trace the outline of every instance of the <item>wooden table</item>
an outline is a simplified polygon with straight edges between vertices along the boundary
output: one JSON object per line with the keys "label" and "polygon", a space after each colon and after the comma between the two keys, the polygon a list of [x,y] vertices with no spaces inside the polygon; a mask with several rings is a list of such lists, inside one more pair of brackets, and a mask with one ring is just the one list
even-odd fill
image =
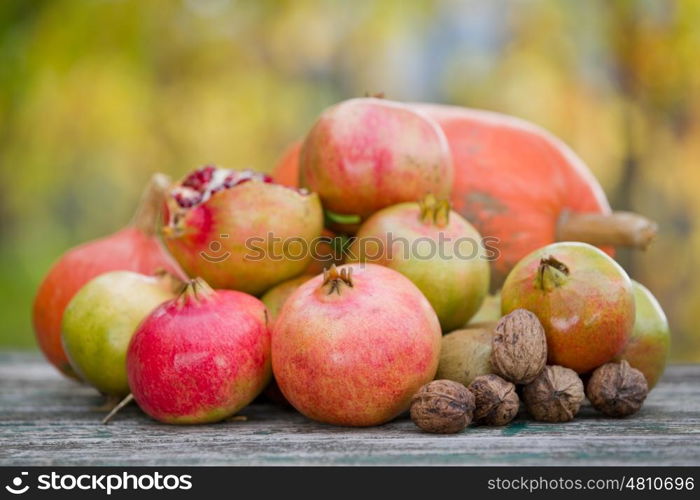
{"label": "wooden table", "polygon": [[459,435],[439,436],[422,433],[405,417],[380,427],[362,429],[340,428],[315,423],[294,412],[267,405],[251,405],[241,413],[248,419],[201,426],[169,426],[152,421],[133,406],[127,408],[109,425],[99,424],[101,414],[95,409],[102,401],[94,390],[63,378],[36,353],[0,353],[0,465],[192,465],[196,464],[329,465],[337,464],[454,465],[467,464],[490,465],[608,465],[700,465],[700,365],[671,366],[638,415],[624,420],[603,419],[589,407],[584,408],[575,421],[565,424],[541,424],[527,420],[523,414],[506,428],[471,427]]}

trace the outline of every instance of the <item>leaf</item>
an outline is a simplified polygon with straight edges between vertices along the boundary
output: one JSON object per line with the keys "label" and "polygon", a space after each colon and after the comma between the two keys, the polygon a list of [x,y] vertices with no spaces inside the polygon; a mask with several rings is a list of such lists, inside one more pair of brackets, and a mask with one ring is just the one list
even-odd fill
{"label": "leaf", "polygon": [[335,223],[342,224],[358,224],[362,221],[361,216],[355,214],[351,215],[345,214],[339,214],[326,209],[325,212],[325,216],[327,220]]}

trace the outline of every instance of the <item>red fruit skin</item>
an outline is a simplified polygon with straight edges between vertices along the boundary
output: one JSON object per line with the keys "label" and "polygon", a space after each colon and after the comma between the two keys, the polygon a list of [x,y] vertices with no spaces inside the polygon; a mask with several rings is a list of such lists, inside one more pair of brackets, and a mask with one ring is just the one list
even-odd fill
{"label": "red fruit skin", "polygon": [[85,243],[66,252],[52,267],[40,285],[33,306],[33,324],[39,346],[49,361],[64,374],[73,378],[79,378],[70,365],[61,341],[61,324],[63,313],[67,305],[80,288],[93,278],[106,272],[117,270],[127,270],[149,275],[162,268],[180,277],[185,277],[175,262],[167,253],[156,236],[151,235],[136,227],[130,226],[106,237]]}
{"label": "red fruit skin", "polygon": [[258,299],[241,292],[217,289],[210,297],[199,300],[189,297],[182,303],[183,297],[164,303],[143,321],[131,341],[127,355],[127,369],[129,384],[135,399],[143,411],[158,421],[174,424],[187,424],[215,422],[234,414],[254,399],[265,387],[270,379],[270,335],[265,307]]}
{"label": "red fruit skin", "polygon": [[[568,146],[548,132],[526,121],[498,113],[458,107],[416,103],[412,107],[434,119],[444,131],[453,157],[454,177],[451,199],[453,209],[472,222],[483,237],[496,237],[499,241],[494,245],[500,252],[500,257],[492,263],[494,272],[495,283],[499,284],[518,261],[530,252],[556,241],[556,226],[562,212],[610,214],[611,210],[602,188],[584,163]],[[605,249],[611,255],[613,249]]]}
{"label": "red fruit skin", "polygon": [[448,197],[452,186],[452,162],[444,134],[432,120],[400,103],[374,98],[359,98],[342,102],[324,111],[305,138],[300,155],[300,184],[320,195],[324,208],[336,213],[366,217],[384,207],[405,201],[415,201],[430,193],[443,198]]}
{"label": "red fruit skin", "polygon": [[432,380],[437,369],[441,339],[441,330],[437,317],[426,299],[412,283],[398,272],[373,264],[362,266],[341,266],[338,270],[353,267],[353,288],[341,284],[340,294],[330,293],[323,285],[323,276],[318,276],[303,284],[285,303],[273,327],[272,340],[272,355],[274,376],[284,396],[296,409],[311,419],[335,425],[354,426],[379,425],[394,418],[409,407],[412,395],[424,384]]}
{"label": "red fruit skin", "polygon": [[300,141],[295,141],[288,146],[278,161],[271,174],[275,182],[282,185],[294,188],[299,188],[299,158],[302,142]]}
{"label": "red fruit skin", "polygon": [[[545,329],[548,347],[548,364],[559,365],[572,369],[579,373],[585,373],[611,360],[622,351],[630,338],[635,320],[635,303],[631,281],[624,270],[614,260],[597,248],[585,243],[571,242],[555,243],[535,251],[521,260],[508,275],[501,292],[501,307],[504,315],[518,308],[524,308],[536,314]],[[548,290],[540,288],[538,281],[540,260],[549,257],[553,257],[568,267],[570,274],[563,284]]]}
{"label": "red fruit skin", "polygon": [[[163,229],[165,245],[177,261],[190,276],[202,276],[213,288],[229,288],[257,295],[277,284],[301,274],[311,262],[311,254],[300,252],[297,246],[290,245],[288,241],[303,239],[307,244],[321,235],[323,227],[323,215],[318,196],[313,193],[304,195],[283,186],[252,180],[234,187],[214,193],[207,201],[190,209],[178,218],[178,229],[172,230],[168,223]],[[286,258],[285,248],[290,254],[298,255],[302,258]],[[273,244],[268,237],[270,233],[276,240]],[[165,217],[175,218],[169,210]]]}

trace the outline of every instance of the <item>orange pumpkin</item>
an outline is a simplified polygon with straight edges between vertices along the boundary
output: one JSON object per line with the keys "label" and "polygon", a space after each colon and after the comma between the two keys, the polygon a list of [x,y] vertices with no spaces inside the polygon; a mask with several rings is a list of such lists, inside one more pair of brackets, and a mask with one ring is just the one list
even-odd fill
{"label": "orange pumpkin", "polygon": [[532,251],[556,241],[583,241],[600,246],[612,254],[611,245],[646,246],[655,235],[656,225],[643,217],[626,212],[612,212],[601,186],[581,159],[561,141],[546,131],[526,121],[498,113],[444,105],[416,104],[415,108],[427,114],[439,123],[445,133],[453,156],[455,175],[451,199],[454,209],[474,224],[484,238],[494,238],[488,243],[498,251],[499,256],[493,263],[495,285],[499,284],[518,261]]}

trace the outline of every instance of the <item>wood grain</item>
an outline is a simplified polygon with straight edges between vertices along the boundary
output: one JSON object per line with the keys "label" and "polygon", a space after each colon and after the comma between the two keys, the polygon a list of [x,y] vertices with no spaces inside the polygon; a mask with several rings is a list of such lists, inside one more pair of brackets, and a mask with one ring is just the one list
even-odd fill
{"label": "wood grain", "polygon": [[0,465],[331,465],[340,464],[363,465],[462,465],[609,465],[700,465],[700,365],[672,366],[636,416],[621,420],[605,419],[586,406],[575,421],[567,424],[541,424],[529,421],[523,413],[506,428],[471,427],[459,435],[438,436],[422,433],[405,416],[385,426],[363,429],[339,428],[315,423],[294,412],[267,405],[252,405],[242,412],[249,419],[202,426],[168,426],[152,421],[131,405],[108,426],[100,425],[101,413],[94,409],[103,401],[91,388],[64,379],[36,353],[0,353]]}

